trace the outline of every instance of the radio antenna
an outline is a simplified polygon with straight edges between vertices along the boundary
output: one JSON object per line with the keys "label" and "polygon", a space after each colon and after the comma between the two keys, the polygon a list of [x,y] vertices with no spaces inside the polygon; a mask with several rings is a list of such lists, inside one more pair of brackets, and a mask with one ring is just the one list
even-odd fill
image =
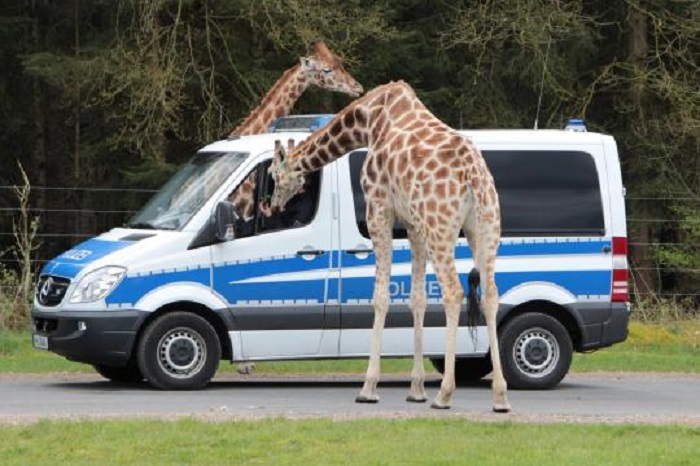
{"label": "radio antenna", "polygon": [[551,43],[551,37],[550,35],[548,42],[542,73],[541,81],[540,92],[538,99],[538,103],[536,112],[536,116],[534,124],[534,129],[537,130],[538,128],[538,122],[541,105],[543,94],[543,88],[548,59]]}

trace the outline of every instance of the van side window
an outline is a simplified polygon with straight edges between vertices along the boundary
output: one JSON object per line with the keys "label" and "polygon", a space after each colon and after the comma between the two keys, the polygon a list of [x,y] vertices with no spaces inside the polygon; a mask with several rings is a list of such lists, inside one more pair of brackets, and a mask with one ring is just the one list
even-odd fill
{"label": "van side window", "polygon": [[267,217],[260,212],[260,204],[262,200],[268,201],[274,189],[274,182],[267,171],[272,161],[267,160],[256,166],[230,194],[227,199],[233,203],[239,218],[235,226],[235,233],[237,238],[243,238],[268,232],[301,227],[310,223],[313,219],[317,210],[320,192],[320,171],[308,175],[304,186],[300,192],[290,200],[283,212]]}
{"label": "van side window", "polygon": [[[349,161],[351,182],[355,211],[356,220],[359,231],[364,238],[369,238],[369,234],[366,219],[366,207],[364,195],[360,181],[362,169],[368,151],[364,149],[354,151],[349,154]],[[397,221],[394,226],[393,231],[393,237],[396,239],[407,238],[406,228],[401,223]]]}
{"label": "van side window", "polygon": [[502,212],[502,224],[503,236],[595,236],[604,234],[604,220],[598,175],[593,157],[588,153],[577,151],[484,151],[483,155],[493,175],[498,193]]}
{"label": "van side window", "polygon": [[[502,215],[502,236],[595,236],[604,234],[604,221],[598,176],[593,158],[590,154],[578,151],[484,151],[483,155],[494,178],[499,196]],[[366,221],[366,209],[364,196],[360,182],[362,167],[367,154],[367,150],[358,150],[348,154],[357,225],[362,236],[369,238]],[[398,222],[394,227],[394,238],[406,238],[405,228]]]}

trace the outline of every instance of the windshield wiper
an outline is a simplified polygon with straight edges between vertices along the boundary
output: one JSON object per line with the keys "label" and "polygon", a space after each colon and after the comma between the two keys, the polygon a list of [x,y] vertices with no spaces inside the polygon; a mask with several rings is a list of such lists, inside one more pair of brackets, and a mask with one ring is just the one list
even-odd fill
{"label": "windshield wiper", "polygon": [[157,229],[155,226],[147,222],[139,222],[135,223],[130,223],[126,225],[127,227],[135,229]]}

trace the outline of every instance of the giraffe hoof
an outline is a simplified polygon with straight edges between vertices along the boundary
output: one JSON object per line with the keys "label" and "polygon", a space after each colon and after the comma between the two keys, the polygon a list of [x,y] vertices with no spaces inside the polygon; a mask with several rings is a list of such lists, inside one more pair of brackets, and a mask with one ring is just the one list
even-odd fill
{"label": "giraffe hoof", "polygon": [[355,398],[355,402],[357,403],[370,404],[375,404],[379,402],[379,398],[375,396],[376,397],[370,397],[362,395],[360,395]]}
{"label": "giraffe hoof", "polygon": [[443,405],[436,403],[438,402],[434,402],[431,404],[431,408],[433,409],[446,410],[451,408],[451,406],[449,405]]}
{"label": "giraffe hoof", "polygon": [[406,399],[407,402],[416,403],[424,403],[427,401],[427,397],[423,397],[411,395],[408,395]]}
{"label": "giraffe hoof", "polygon": [[493,406],[493,412],[498,413],[507,413],[511,411],[511,410],[510,406],[506,404],[507,405],[497,406]]}

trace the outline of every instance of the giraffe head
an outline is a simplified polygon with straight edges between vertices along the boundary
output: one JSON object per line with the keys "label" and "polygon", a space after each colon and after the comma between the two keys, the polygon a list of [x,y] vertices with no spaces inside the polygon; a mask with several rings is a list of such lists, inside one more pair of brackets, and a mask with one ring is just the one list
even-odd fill
{"label": "giraffe head", "polygon": [[286,152],[279,140],[275,141],[275,149],[273,161],[269,169],[269,173],[273,178],[275,185],[274,191],[272,195],[269,207],[269,211],[273,213],[284,211],[284,206],[288,203],[290,199],[296,195],[304,185],[305,181],[304,175],[301,172],[290,169],[288,161],[287,153],[294,149],[294,141],[290,138]]}
{"label": "giraffe head", "polygon": [[311,56],[300,58],[302,69],[310,83],[327,90],[341,92],[357,98],[363,92],[363,86],[355,80],[351,74],[346,71],[340,58],[328,49],[323,40],[316,40],[310,44],[309,49]]}

